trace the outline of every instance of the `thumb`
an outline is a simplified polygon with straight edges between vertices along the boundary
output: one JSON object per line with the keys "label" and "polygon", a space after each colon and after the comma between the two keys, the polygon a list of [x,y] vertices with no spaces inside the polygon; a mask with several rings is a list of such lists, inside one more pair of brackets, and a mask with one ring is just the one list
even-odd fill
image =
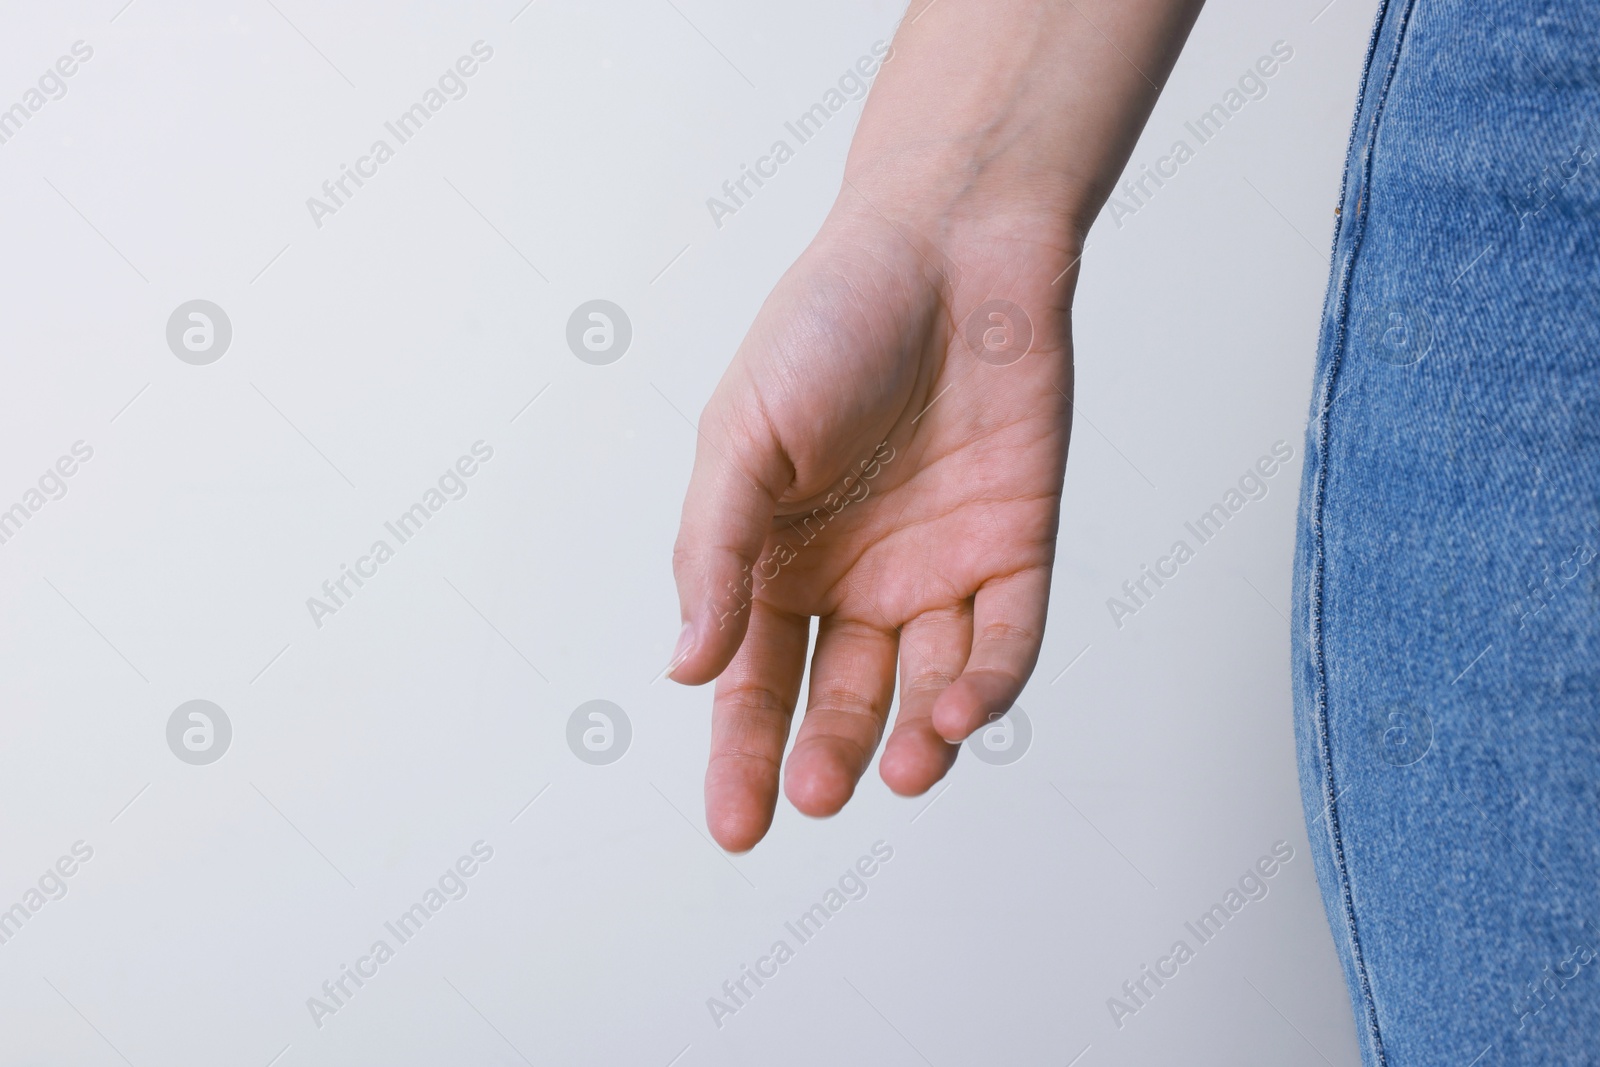
{"label": "thumb", "polygon": [[728,664],[744,639],[757,584],[754,568],[769,537],[776,502],[792,481],[794,471],[768,421],[761,416],[741,417],[717,406],[715,398],[702,417],[694,465],[673,558],[683,629],[667,675],[683,684],[700,685],[718,676]]}

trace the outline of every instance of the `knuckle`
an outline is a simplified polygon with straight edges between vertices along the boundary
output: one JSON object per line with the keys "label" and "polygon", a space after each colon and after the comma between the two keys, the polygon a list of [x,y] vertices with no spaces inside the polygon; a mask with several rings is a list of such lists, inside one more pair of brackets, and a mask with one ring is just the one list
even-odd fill
{"label": "knuckle", "polygon": [[924,670],[913,675],[906,681],[905,690],[909,693],[937,692],[949,687],[955,680],[954,676],[946,672],[937,670]]}
{"label": "knuckle", "polygon": [[810,710],[834,712],[855,718],[877,718],[877,701],[854,689],[843,686],[829,686],[813,691],[810,703]]}
{"label": "knuckle", "polygon": [[774,777],[781,768],[780,755],[767,748],[734,744],[720,749],[711,756],[710,765],[719,769],[752,767],[759,773],[770,772]]}
{"label": "knuckle", "polygon": [[1035,636],[1034,631],[1010,623],[1002,622],[990,622],[983,627],[980,634],[980,640],[1011,643],[1023,643],[1032,641]]}
{"label": "knuckle", "polygon": [[718,710],[724,713],[729,713],[742,720],[767,720],[775,717],[786,718],[789,714],[789,707],[782,697],[765,684],[753,682],[735,682],[717,693],[715,702]]}
{"label": "knuckle", "polygon": [[[929,609],[916,617],[912,623],[931,629],[965,622],[969,614],[965,607],[953,605]],[[951,599],[964,599],[964,597],[956,592],[955,588],[947,583],[946,592]]]}
{"label": "knuckle", "polygon": [[842,643],[847,641],[854,642],[878,643],[887,640],[888,635],[885,630],[859,619],[837,617],[829,620],[827,625],[830,639]]}
{"label": "knuckle", "polygon": [[1002,691],[1013,692],[1021,691],[1024,680],[1012,669],[995,665],[980,665],[971,667],[964,674],[974,679],[982,678],[990,680],[984,684],[991,688],[997,685]]}

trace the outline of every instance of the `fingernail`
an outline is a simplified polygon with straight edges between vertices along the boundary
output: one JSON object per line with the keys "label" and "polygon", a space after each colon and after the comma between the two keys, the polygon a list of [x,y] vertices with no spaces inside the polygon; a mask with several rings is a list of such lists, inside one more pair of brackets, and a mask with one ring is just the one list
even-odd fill
{"label": "fingernail", "polygon": [[692,622],[685,621],[671,660],[665,673],[669,678],[687,659],[695,647],[695,630]]}

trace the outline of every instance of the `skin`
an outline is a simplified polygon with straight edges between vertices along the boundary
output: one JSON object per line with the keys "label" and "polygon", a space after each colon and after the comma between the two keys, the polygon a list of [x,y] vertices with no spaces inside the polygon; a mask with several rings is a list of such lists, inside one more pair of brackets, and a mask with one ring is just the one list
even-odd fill
{"label": "skin", "polygon": [[[807,816],[833,815],[848,801],[883,737],[898,680],[900,708],[880,762],[881,778],[898,795],[923,794],[950,769],[966,736],[1011,707],[1036,664],[1044,630],[1072,411],[1070,308],[1086,231],[1117,179],[1199,9],[1199,0],[935,0],[916,0],[877,79],[853,143],[841,192],[818,235],[772,291],[706,408],[673,561],[684,625],[669,676],[691,686],[716,679],[705,807],[710,833],[729,851],[751,849],[770,828],[779,789]],[[813,617],[819,619],[804,714],[786,765],[783,756],[799,697]],[[995,300],[1009,302],[998,319],[988,314]]]}

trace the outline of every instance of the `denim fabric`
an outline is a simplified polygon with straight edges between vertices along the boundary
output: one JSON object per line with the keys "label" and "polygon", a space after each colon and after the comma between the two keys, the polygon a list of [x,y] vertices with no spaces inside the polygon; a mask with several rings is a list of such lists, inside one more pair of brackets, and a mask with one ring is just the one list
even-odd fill
{"label": "denim fabric", "polygon": [[1293,619],[1296,728],[1303,799],[1315,866],[1351,995],[1366,1065],[1600,1065],[1600,4],[1593,0],[1385,0],[1374,35],[1350,145],[1306,443]]}

